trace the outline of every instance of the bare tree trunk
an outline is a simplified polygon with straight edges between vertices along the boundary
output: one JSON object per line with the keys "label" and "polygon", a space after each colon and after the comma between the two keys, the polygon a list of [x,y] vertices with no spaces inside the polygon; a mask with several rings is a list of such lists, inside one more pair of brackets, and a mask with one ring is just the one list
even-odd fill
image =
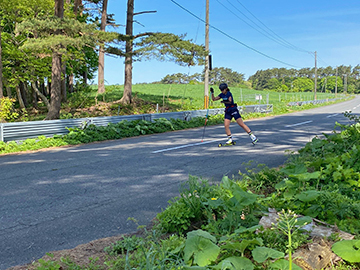
{"label": "bare tree trunk", "polygon": [[9,86],[8,82],[6,78],[3,78],[4,82],[3,82],[6,89],[7,96],[8,98],[12,98],[12,94],[11,89]]}
{"label": "bare tree trunk", "polygon": [[86,86],[87,86],[88,76],[87,67],[85,66],[86,69],[83,73],[83,85]]}
{"label": "bare tree trunk", "polygon": [[[104,44],[101,44],[99,50],[99,56],[98,75],[98,93],[100,94],[105,93],[104,73],[104,66],[105,62],[104,51]],[[107,8],[108,0],[103,0],[102,13],[100,30],[103,31],[105,31],[107,20]]]}
{"label": "bare tree trunk", "polygon": [[28,92],[26,86],[24,82],[20,82],[20,88],[21,94],[25,107],[28,107],[29,103],[28,102]]}
{"label": "bare tree trunk", "polygon": [[11,89],[8,85],[7,87],[6,85],[7,97],[12,98],[12,94]]}
{"label": "bare tree trunk", "polygon": [[127,14],[126,35],[130,37],[131,37],[131,39],[127,41],[126,42],[126,47],[125,68],[124,88],[124,92],[123,96],[120,101],[121,102],[125,104],[130,104],[132,101],[132,64],[133,42],[132,37],[133,35],[133,27],[134,5],[134,0],[128,0],[127,10]]}
{"label": "bare tree trunk", "polygon": [[[46,117],[46,120],[59,119],[60,115],[61,103],[61,68],[62,70],[61,63],[61,55],[54,51],[52,58],[52,71],[51,90],[51,94],[50,109]],[[64,15],[64,0],[55,0],[55,16],[62,19]]]}
{"label": "bare tree trunk", "polygon": [[54,52],[53,54],[52,61],[52,80],[51,85],[50,104],[50,108],[47,115],[46,120],[59,119],[60,115],[61,103],[61,55],[58,54]]}
{"label": "bare tree trunk", "polygon": [[78,15],[79,11],[80,7],[81,8],[80,13],[81,16],[82,14],[82,0],[75,0],[74,3],[74,8],[73,10],[76,16]]}
{"label": "bare tree trunk", "polygon": [[74,76],[72,72],[68,77],[68,85],[69,93],[73,93],[74,91]]}
{"label": "bare tree trunk", "polygon": [[66,61],[62,61],[62,70],[61,87],[61,100],[62,102],[66,102],[67,100],[66,82]]}
{"label": "bare tree trunk", "polygon": [[46,91],[45,95],[50,96],[51,96],[51,82],[47,81],[47,82],[45,89],[45,93]]}
{"label": "bare tree trunk", "polygon": [[31,88],[32,104],[33,108],[38,109],[38,96],[36,92],[33,88]]}
{"label": "bare tree trunk", "polygon": [[31,83],[32,88],[37,95],[39,96],[46,106],[49,112],[50,108],[50,104],[46,97],[46,96],[43,95],[39,90],[36,85],[32,80]]}
{"label": "bare tree trunk", "polygon": [[0,97],[1,99],[4,95],[3,94],[3,83],[2,78],[3,80],[2,75],[3,71],[2,58],[2,52],[1,37],[2,29],[0,25]]}
{"label": "bare tree trunk", "polygon": [[21,109],[25,109],[25,106],[21,93],[20,85],[18,83],[15,88],[16,88],[16,91],[18,99],[19,105]]}

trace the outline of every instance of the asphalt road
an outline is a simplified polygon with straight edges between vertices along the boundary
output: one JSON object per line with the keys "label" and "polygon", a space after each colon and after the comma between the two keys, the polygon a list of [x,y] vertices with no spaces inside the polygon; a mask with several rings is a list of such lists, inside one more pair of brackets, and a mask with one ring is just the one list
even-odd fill
{"label": "asphalt road", "polygon": [[218,143],[225,140],[223,125],[206,127],[204,143],[201,143],[203,128],[193,129],[112,141],[42,151],[31,153],[0,156],[0,269],[4,269],[40,258],[47,252],[70,248],[100,238],[132,232],[138,227],[127,217],[136,218],[140,225],[147,225],[167,204],[168,200],[179,194],[180,184],[186,181],[191,174],[219,182],[223,175],[237,176],[239,171],[245,172],[245,163],[252,160],[257,164],[265,164],[270,167],[281,165],[286,159],[285,150],[296,150],[303,146],[315,136],[331,132],[336,122],[349,123],[348,119],[343,116],[342,112],[350,110],[360,114],[360,96],[355,99],[342,103],[297,113],[274,117],[269,117],[246,122],[258,137],[260,142],[255,146],[251,146],[250,137],[235,123],[230,126],[237,141],[236,146],[217,148]]}

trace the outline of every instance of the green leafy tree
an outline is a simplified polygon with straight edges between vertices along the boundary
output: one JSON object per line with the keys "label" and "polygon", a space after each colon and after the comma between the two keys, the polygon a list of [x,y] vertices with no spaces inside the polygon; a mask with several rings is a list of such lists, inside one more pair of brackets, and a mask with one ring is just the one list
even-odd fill
{"label": "green leafy tree", "polygon": [[259,71],[258,71],[253,75],[249,77],[249,81],[251,81],[252,85],[253,88],[257,90],[262,90],[267,87],[265,86],[272,77],[272,73],[271,70],[261,70]]}
{"label": "green leafy tree", "polygon": [[314,83],[311,79],[302,77],[300,78],[298,78],[293,81],[293,91],[298,92],[300,92],[313,91],[314,87]]}
{"label": "green leafy tree", "polygon": [[50,109],[46,119],[58,119],[60,114],[61,100],[61,73],[62,57],[71,57],[72,55],[79,56],[79,52],[83,52],[84,47],[94,48],[100,42],[111,41],[118,38],[119,34],[111,32],[104,32],[97,30],[96,24],[88,24],[72,18],[64,18],[63,1],[56,1],[55,16],[47,17],[44,19],[28,19],[19,24],[18,29],[19,33],[27,33],[28,37],[27,41],[19,48],[28,50],[38,55],[52,56],[52,71]]}
{"label": "green leafy tree", "polygon": [[340,77],[333,76],[322,78],[319,84],[320,88],[320,89],[324,89],[325,92],[331,92],[335,93],[336,83],[336,79],[337,81],[337,92],[342,92],[343,90],[343,83]]}
{"label": "green leafy tree", "polygon": [[272,90],[280,90],[282,89],[282,85],[280,81],[276,78],[271,78],[266,85],[266,88]]}
{"label": "green leafy tree", "polygon": [[184,73],[175,73],[177,74],[166,75],[161,81],[161,83],[170,84],[182,84],[189,83],[191,77]]}
{"label": "green leafy tree", "polygon": [[[11,98],[11,92],[10,88],[16,88],[20,107],[24,107],[26,103],[26,96],[30,96],[27,92],[27,81],[31,79],[33,66],[42,62],[36,60],[37,57],[33,55],[28,51],[20,49],[22,42],[27,36],[16,33],[15,32],[19,23],[28,18],[36,18],[40,16],[46,16],[53,11],[54,2],[50,0],[27,0],[2,0],[0,3],[0,26],[2,29],[2,40],[1,47],[2,51],[1,55],[2,75],[2,81],[7,90],[7,95]],[[40,70],[43,68],[37,68]]]}
{"label": "green leafy tree", "polygon": [[[209,76],[209,80],[210,84],[219,84],[223,82],[225,82],[229,84],[230,85],[236,85],[244,82],[244,74],[242,74],[232,70],[233,69],[227,68],[222,67],[220,68],[214,68],[210,71]],[[204,72],[203,74],[202,81],[204,81]]]}
{"label": "green leafy tree", "polygon": [[298,69],[297,77],[301,77],[312,78],[314,75],[314,73],[312,69],[308,68],[303,68],[299,70]]}
{"label": "green leafy tree", "polygon": [[[125,58],[125,66],[128,61],[138,61],[155,59],[159,61],[167,61],[174,62],[182,66],[200,65],[204,63],[206,53],[205,52],[204,46],[193,43],[192,40],[186,40],[186,35],[177,35],[169,33],[161,33],[150,33],[140,34],[132,37],[135,41],[138,37],[139,41],[133,44],[134,48],[132,52],[132,56],[131,60]],[[126,104],[131,103],[132,92],[129,86],[126,90],[124,85],[124,94],[121,102]],[[127,80],[131,82],[131,78],[127,78]]]}

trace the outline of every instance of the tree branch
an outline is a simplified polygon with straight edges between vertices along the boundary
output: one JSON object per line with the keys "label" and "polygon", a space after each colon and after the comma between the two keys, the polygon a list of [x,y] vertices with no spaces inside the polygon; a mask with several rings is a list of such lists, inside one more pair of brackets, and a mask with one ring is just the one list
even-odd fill
{"label": "tree branch", "polygon": [[144,36],[148,36],[153,35],[155,34],[152,32],[144,32],[146,33],[141,33],[133,36],[134,39]]}
{"label": "tree branch", "polygon": [[132,15],[136,16],[134,15],[138,15],[146,13],[155,13],[158,11],[144,11],[142,12],[135,13]]}

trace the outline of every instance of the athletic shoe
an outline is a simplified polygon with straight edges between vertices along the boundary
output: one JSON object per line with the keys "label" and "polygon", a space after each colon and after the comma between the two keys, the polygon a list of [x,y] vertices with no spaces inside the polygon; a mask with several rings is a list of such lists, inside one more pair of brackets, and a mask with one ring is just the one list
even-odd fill
{"label": "athletic shoe", "polygon": [[252,134],[251,133],[250,137],[252,141],[253,144],[255,145],[256,144],[258,140],[256,136]]}

